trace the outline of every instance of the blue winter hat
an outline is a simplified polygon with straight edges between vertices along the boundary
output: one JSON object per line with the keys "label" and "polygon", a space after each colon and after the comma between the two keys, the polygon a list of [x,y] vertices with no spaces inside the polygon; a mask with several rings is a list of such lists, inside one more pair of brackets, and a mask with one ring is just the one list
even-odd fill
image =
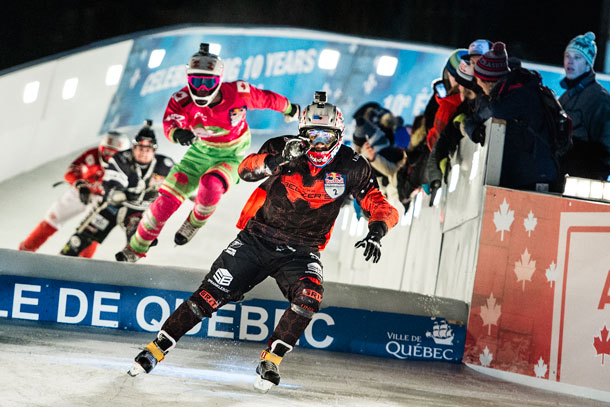
{"label": "blue winter hat", "polygon": [[462,57],[462,59],[469,61],[472,56],[481,56],[490,50],[492,44],[489,40],[483,39],[477,39],[470,44],[468,48],[468,54]]}
{"label": "blue winter hat", "polygon": [[588,64],[593,67],[597,52],[597,47],[595,41],[595,34],[589,31],[586,34],[577,36],[572,39],[567,46],[565,51],[574,51],[580,53],[584,57]]}

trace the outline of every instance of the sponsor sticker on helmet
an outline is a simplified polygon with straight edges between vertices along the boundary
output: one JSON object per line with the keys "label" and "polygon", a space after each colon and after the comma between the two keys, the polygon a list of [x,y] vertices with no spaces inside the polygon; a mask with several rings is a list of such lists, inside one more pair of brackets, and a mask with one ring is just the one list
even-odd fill
{"label": "sponsor sticker on helmet", "polygon": [[325,174],[324,183],[324,188],[326,193],[333,199],[337,198],[343,194],[345,190],[345,186],[346,180],[345,176],[336,172],[330,172]]}

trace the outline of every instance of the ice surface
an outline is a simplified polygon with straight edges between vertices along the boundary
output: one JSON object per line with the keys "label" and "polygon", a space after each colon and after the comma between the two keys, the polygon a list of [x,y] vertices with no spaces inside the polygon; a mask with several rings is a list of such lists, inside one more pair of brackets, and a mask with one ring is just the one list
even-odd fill
{"label": "ice surface", "polygon": [[286,357],[280,367],[282,382],[264,395],[253,389],[255,369],[263,344],[216,339],[183,338],[151,374],[131,377],[126,373],[139,349],[153,339],[155,334],[0,319],[0,406],[160,406],[164,405],[236,407],[281,406],[312,407],[347,406],[361,407],[393,406],[601,406],[601,402],[571,397],[500,381],[478,373],[462,365],[445,363],[407,361],[297,348]]}

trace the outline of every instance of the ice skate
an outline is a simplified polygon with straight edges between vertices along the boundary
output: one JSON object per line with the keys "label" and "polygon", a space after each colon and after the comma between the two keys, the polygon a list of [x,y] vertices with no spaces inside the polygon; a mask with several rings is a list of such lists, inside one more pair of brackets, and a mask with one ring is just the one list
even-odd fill
{"label": "ice skate", "polygon": [[274,363],[270,361],[266,360],[261,360],[256,368],[257,376],[254,386],[257,390],[261,392],[266,393],[275,385],[279,385],[280,379],[279,370],[278,366]]}
{"label": "ice skate", "polygon": [[115,254],[115,259],[120,262],[126,262],[133,263],[137,262],[140,258],[145,257],[145,253],[139,253],[137,252],[128,245],[123,249],[123,250]]}
{"label": "ice skate", "polygon": [[190,214],[176,233],[175,236],[174,241],[176,245],[184,245],[190,241],[194,236],[200,228],[193,226],[190,220]]}
{"label": "ice skate", "polygon": [[150,373],[155,367],[176,344],[175,340],[168,335],[165,331],[160,331],[156,339],[151,342],[135,357],[134,364],[127,373],[131,376],[134,377],[142,373]]}
{"label": "ice skate", "polygon": [[272,343],[271,348],[262,352],[260,359],[261,359],[256,369],[257,377],[254,383],[254,388],[261,392],[266,393],[275,385],[279,385],[280,381],[279,365],[282,360],[284,355],[292,350],[292,346],[280,340],[277,340]]}

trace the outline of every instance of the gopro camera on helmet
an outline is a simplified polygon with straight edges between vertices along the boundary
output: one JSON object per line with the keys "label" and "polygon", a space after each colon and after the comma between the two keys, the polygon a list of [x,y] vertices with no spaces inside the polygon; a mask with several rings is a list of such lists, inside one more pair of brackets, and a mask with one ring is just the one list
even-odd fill
{"label": "gopro camera on helmet", "polygon": [[[322,105],[327,102],[327,97],[326,92],[322,91],[316,91],[314,95],[314,99],[313,103],[317,103],[318,105]],[[323,106],[318,106],[321,107]]]}

